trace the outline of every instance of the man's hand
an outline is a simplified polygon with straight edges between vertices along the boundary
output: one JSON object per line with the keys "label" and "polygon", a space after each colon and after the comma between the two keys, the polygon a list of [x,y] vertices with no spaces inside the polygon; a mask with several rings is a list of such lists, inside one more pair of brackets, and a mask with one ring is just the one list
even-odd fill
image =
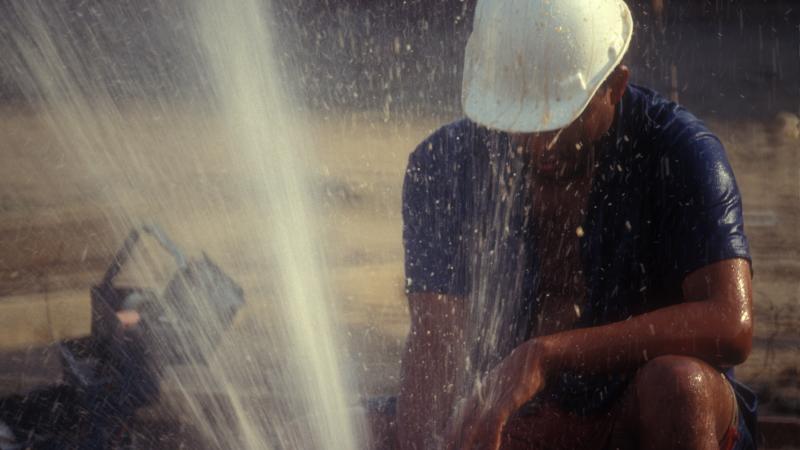
{"label": "man's hand", "polygon": [[471,395],[458,404],[445,433],[445,448],[449,450],[496,450],[500,447],[503,429],[510,416],[525,403],[542,390],[546,377],[544,348],[534,339],[519,346],[486,376],[483,382],[478,384]]}

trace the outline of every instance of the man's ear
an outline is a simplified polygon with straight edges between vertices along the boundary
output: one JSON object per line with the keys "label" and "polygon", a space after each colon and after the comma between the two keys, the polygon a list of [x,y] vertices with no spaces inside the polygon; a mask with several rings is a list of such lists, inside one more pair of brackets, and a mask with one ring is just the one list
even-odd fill
{"label": "man's ear", "polygon": [[625,65],[621,64],[614,70],[608,80],[608,85],[610,89],[610,100],[613,105],[619,104],[627,88],[630,72],[629,68]]}

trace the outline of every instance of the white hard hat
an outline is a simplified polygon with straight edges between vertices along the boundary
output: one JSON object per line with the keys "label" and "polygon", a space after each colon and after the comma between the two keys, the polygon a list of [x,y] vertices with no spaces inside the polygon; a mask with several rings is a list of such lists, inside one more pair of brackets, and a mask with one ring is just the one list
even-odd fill
{"label": "white hard hat", "polygon": [[630,10],[622,0],[478,0],[473,29],[466,48],[462,95],[463,110],[471,120],[491,128],[514,132],[541,132],[563,128],[579,117],[603,82],[621,61],[632,38],[633,24]]}

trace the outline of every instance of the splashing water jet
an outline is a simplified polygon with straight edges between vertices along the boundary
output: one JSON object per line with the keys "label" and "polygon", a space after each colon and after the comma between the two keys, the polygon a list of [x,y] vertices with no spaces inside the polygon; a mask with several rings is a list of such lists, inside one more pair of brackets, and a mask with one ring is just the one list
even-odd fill
{"label": "splashing water jet", "polygon": [[[183,367],[156,366],[175,413],[201,431],[204,448],[295,449],[305,448],[354,449],[363,447],[363,427],[347,391],[349,377],[340,361],[341,355],[307,179],[311,143],[280,78],[268,7],[255,0],[222,2],[203,0],[191,3],[190,26],[187,71],[209,76],[209,90],[185,89],[160,59],[134,62],[131,68],[113,64],[115,53],[132,45],[119,24],[141,19],[144,9],[131,2],[111,6],[86,18],[64,5],[36,1],[12,3],[13,16],[2,19],[12,39],[2,44],[6,72],[15,74],[14,81],[56,137],[66,171],[93,193],[89,201],[99,205],[113,235],[123,235],[132,227],[155,216],[159,222],[194,243],[237,232],[250,234],[240,241],[230,240],[228,265],[242,272],[259,270],[258,280],[245,289],[250,305],[268,300],[269,320],[254,317],[254,309],[239,313],[249,316],[218,352],[210,347],[202,321],[191,337],[162,344],[182,348],[184,355],[197,346],[210,357],[201,364],[197,360]],[[218,155],[219,148],[196,135],[214,129],[224,138],[220,183],[198,181],[216,168],[200,165],[208,154]],[[156,2],[158,12],[185,24],[185,12],[167,2]],[[159,266],[138,267],[136,277],[153,282],[160,279]],[[165,43],[147,40],[148,56],[159,55]],[[153,85],[173,87],[177,95],[153,95]],[[167,311],[171,320],[181,321],[180,311]],[[113,89],[114,84],[124,87],[125,96]],[[49,180],[55,186],[69,181]]]}
{"label": "splashing water jet", "polygon": [[335,333],[328,318],[324,273],[315,243],[317,234],[313,228],[307,183],[303,180],[306,165],[302,159],[311,147],[311,142],[303,136],[296,120],[287,113],[291,108],[276,72],[273,40],[263,22],[259,3],[253,0],[244,0],[236,3],[208,1],[201,6],[201,36],[207,47],[215,84],[220,90],[221,110],[231,130],[237,130],[233,137],[238,146],[252,161],[266,184],[266,201],[273,219],[272,242],[279,265],[279,298],[285,311],[295,352],[307,358],[308,366],[295,375],[300,381],[295,392],[305,392],[306,410],[317,412],[314,442],[318,448],[350,449],[357,448],[354,429],[343,392],[335,387],[344,386],[333,337]]}

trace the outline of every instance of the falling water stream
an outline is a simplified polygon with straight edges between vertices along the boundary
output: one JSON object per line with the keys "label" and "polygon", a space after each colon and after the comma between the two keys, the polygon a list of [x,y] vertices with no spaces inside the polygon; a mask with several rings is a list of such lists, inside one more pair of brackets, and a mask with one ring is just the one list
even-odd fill
{"label": "falling water stream", "polygon": [[202,1],[200,25],[201,37],[207,48],[215,86],[219,88],[220,111],[234,133],[233,139],[252,162],[260,177],[266,185],[268,212],[275,219],[269,232],[271,249],[278,261],[279,291],[277,297],[282,303],[292,347],[306,362],[289,380],[295,384],[291,392],[302,393],[305,410],[314,412],[308,438],[318,448],[350,449],[357,448],[357,440],[342,389],[343,383],[334,331],[329,319],[325,274],[321,261],[310,201],[309,184],[303,180],[309,163],[304,158],[312,144],[305,136],[306,128],[287,112],[292,108],[276,70],[275,45],[264,21],[259,3],[253,0],[238,2]]}
{"label": "falling water stream", "polygon": [[[364,438],[338,336],[308,176],[313,140],[284,81],[275,53],[279,47],[267,5],[256,0],[188,2],[186,9],[159,2],[155,14],[172,15],[176,26],[170,31],[188,46],[181,49],[188,70],[207,82],[203,89],[182,87],[180,78],[168,71],[159,55],[166,43],[145,35],[145,55],[130,54],[127,65],[115,64],[115,52],[124,51],[131,36],[120,35],[126,23],[148,20],[135,0],[77,14],[64,3],[15,2],[6,23],[10,38],[3,50],[6,65],[37,114],[43,117],[58,138],[58,157],[48,163],[57,164],[63,176],[45,181],[56,189],[77,182],[88,203],[100,207],[115,236],[154,218],[183,242],[190,242],[200,249],[207,238],[247,232],[245,238],[230,235],[222,267],[231,272],[256,273],[245,290],[248,303],[237,328],[216,350],[206,336],[213,324],[200,322],[192,337],[163,345],[198,346],[209,360],[176,367],[159,367],[166,399],[175,414],[198,430],[205,448],[290,449],[361,449]],[[139,265],[137,278],[156,282],[162,267]],[[212,129],[214,138],[197,138]]]}

